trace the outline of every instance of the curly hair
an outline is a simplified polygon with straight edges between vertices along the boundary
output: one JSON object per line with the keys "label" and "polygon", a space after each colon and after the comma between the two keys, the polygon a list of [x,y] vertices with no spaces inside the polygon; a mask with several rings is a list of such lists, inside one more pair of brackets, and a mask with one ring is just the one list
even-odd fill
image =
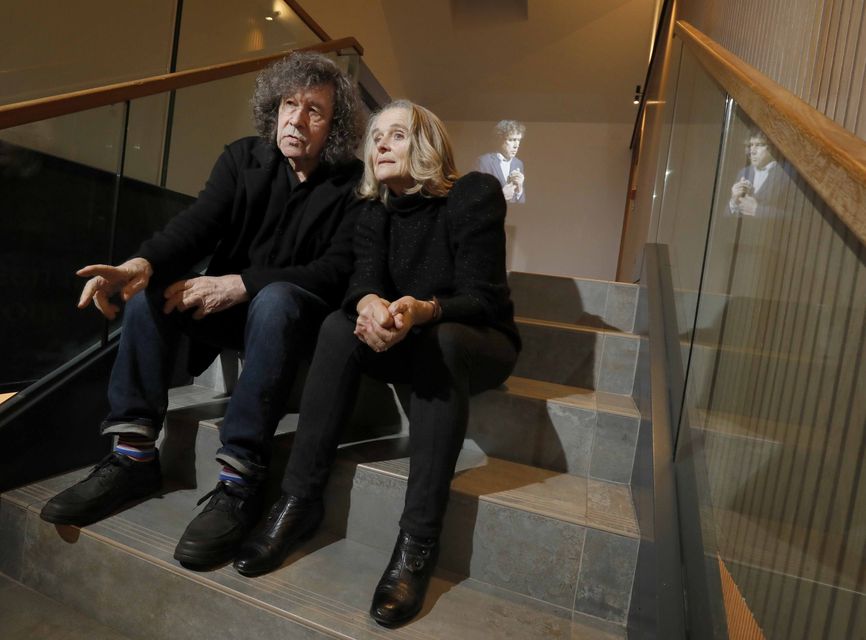
{"label": "curly hair", "polygon": [[363,121],[357,89],[354,84],[331,59],[321,54],[312,52],[295,52],[260,72],[256,79],[256,84],[252,102],[254,120],[257,132],[272,145],[276,145],[277,118],[281,99],[299,90],[322,85],[330,85],[334,90],[334,110],[329,132],[322,151],[321,161],[333,165],[353,158],[363,130]]}
{"label": "curly hair", "polygon": [[365,136],[364,159],[365,169],[363,178],[359,186],[358,193],[363,198],[382,201],[387,205],[389,193],[387,186],[379,182],[374,173],[374,158],[376,147],[372,133],[379,115],[388,109],[405,109],[409,116],[409,172],[416,184],[405,193],[419,193],[427,197],[438,197],[447,195],[458,176],[451,143],[447,132],[441,120],[429,110],[408,100],[396,100],[385,106],[370,118]]}
{"label": "curly hair", "polygon": [[526,129],[525,125],[515,120],[501,120],[495,127],[496,134],[500,139],[504,140],[510,137],[517,136],[523,137]]}

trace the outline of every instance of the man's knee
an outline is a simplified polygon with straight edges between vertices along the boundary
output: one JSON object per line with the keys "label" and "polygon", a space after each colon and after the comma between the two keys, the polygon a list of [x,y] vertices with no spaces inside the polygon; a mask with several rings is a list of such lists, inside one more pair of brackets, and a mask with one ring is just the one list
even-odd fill
{"label": "man's knee", "polygon": [[255,322],[294,322],[305,319],[305,316],[315,316],[316,321],[322,318],[324,307],[324,303],[313,294],[298,286],[287,282],[276,282],[266,286],[257,293],[250,303],[248,320]]}

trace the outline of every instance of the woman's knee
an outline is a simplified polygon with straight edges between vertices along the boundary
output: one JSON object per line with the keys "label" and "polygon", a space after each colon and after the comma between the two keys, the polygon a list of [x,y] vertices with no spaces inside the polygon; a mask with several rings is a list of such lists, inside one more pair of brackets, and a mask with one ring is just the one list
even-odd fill
{"label": "woman's knee", "polygon": [[441,360],[450,367],[468,365],[472,359],[475,329],[467,325],[460,323],[447,322],[432,325],[423,331],[420,337],[421,347],[427,356],[433,356]]}

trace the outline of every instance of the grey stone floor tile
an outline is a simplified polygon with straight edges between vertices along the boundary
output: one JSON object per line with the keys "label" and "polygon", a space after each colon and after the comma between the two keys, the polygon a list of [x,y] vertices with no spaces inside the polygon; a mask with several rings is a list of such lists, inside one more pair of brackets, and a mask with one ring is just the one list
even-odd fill
{"label": "grey stone floor tile", "polygon": [[[489,638],[491,628],[502,638],[566,638],[571,624],[571,609],[548,604],[438,570],[421,614],[412,624],[397,630],[384,630],[369,619],[367,612],[372,592],[390,554],[322,532],[294,553],[280,570],[261,578],[246,579],[227,567],[201,573],[191,572],[153,553],[141,539],[135,546],[110,528],[77,530],[77,536],[61,537],[61,529],[36,521],[39,530],[30,544],[26,583],[95,617],[106,616],[132,601],[136,604],[132,612],[138,629],[147,629],[143,637],[159,640],[166,638],[205,638],[272,637],[313,638],[325,633],[357,638]],[[74,578],[85,570],[91,578],[83,583]]]}
{"label": "grey stone floor tile", "polygon": [[514,370],[514,375],[594,390],[596,386],[598,368],[601,364],[604,333],[589,329],[568,329],[541,323],[518,322],[524,346]]}
{"label": "grey stone floor tile", "polygon": [[582,324],[590,324],[595,318],[599,323],[604,312],[607,294],[607,282],[600,281],[536,274],[512,272],[509,277],[516,314],[530,318]]}
{"label": "grey stone floor tile", "polygon": [[631,481],[637,438],[639,419],[635,417],[604,413],[598,415],[598,421],[590,471],[590,477],[607,480],[614,482],[627,483]]}
{"label": "grey stone floor tile", "polygon": [[606,333],[604,337],[604,344],[600,359],[601,363],[599,368],[596,389],[619,394],[630,395],[633,390],[639,344],[638,338],[633,337]]}
{"label": "grey stone floor tile", "polygon": [[639,529],[630,488],[626,485],[601,481],[590,478],[587,485],[587,523],[589,527],[607,530],[634,537],[639,537]]}
{"label": "grey stone floor tile", "polygon": [[21,574],[24,550],[24,542],[26,534],[27,518],[26,508],[5,499],[0,500],[0,572],[13,579],[18,580]]}
{"label": "grey stone floor tile", "polygon": [[622,331],[630,332],[634,330],[637,305],[638,289],[637,285],[629,285],[610,283],[604,315],[604,319],[607,325],[614,327]]}
{"label": "grey stone floor tile", "polygon": [[564,471],[574,475],[588,476],[591,460],[591,454],[597,426],[597,412],[575,407],[550,400],[547,404],[547,414],[558,435],[561,455],[565,462]]}
{"label": "grey stone floor tile", "polygon": [[587,532],[574,606],[576,611],[621,624],[625,624],[627,618],[639,540],[590,529]]}
{"label": "grey stone floor tile", "polygon": [[129,640],[130,637],[106,625],[96,621],[68,606],[53,600],[0,574],[0,636],[5,640]]}

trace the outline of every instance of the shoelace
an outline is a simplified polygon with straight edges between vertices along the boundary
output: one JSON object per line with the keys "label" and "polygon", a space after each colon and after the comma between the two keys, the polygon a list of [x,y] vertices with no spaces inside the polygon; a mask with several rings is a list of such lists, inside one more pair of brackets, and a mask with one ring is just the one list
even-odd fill
{"label": "shoelace", "polygon": [[100,478],[104,476],[106,472],[115,466],[122,466],[116,456],[113,452],[110,453],[97,463],[89,474],[87,479],[94,478]]}
{"label": "shoelace", "polygon": [[231,509],[232,505],[232,498],[243,500],[243,496],[233,493],[224,482],[219,482],[214,489],[204,495],[197,501],[196,506],[199,506],[206,501],[213,497],[215,498],[213,505],[209,504],[207,508],[215,509],[224,505]]}

